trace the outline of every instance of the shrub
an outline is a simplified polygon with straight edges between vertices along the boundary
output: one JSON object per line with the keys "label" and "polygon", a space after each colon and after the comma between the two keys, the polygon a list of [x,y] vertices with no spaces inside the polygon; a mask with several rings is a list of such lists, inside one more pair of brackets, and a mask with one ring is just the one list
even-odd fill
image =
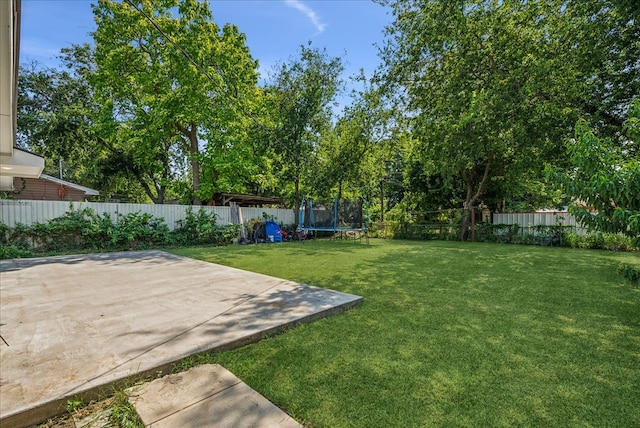
{"label": "shrub", "polygon": [[508,224],[491,224],[490,227],[493,242],[508,243],[520,242],[520,226],[517,224],[510,225]]}
{"label": "shrub", "polygon": [[8,238],[11,232],[11,228],[7,225],[3,223],[0,222],[0,244],[7,244],[8,242]]}
{"label": "shrub", "polygon": [[632,244],[631,238],[619,233],[597,233],[585,235],[581,235],[573,233],[567,233],[565,236],[565,244],[573,248],[600,249],[605,249],[611,251],[632,251],[636,250]]}
{"label": "shrub", "polygon": [[33,253],[30,249],[15,245],[11,244],[0,243],[0,259],[23,258],[28,257],[32,257]]}
{"label": "shrub", "polygon": [[603,249],[604,247],[604,238],[602,233],[598,232],[596,233],[587,235],[587,240],[586,238],[587,247],[585,248],[596,249]]}
{"label": "shrub", "polygon": [[564,242],[566,246],[573,248],[583,248],[582,245],[585,240],[584,236],[582,235],[577,234],[573,232],[569,232],[565,234],[565,238]]}
{"label": "shrub", "polygon": [[602,235],[603,241],[603,248],[607,250],[614,251],[629,251],[632,247],[631,238],[620,233],[606,233]]}
{"label": "shrub", "polygon": [[171,236],[175,243],[184,245],[201,244],[225,244],[233,241],[233,233],[239,233],[239,229],[235,228],[235,232],[227,231],[225,227],[216,224],[216,215],[213,213],[209,213],[202,208],[195,214],[190,206],[187,210],[185,220],[178,221],[178,226],[173,232]]}
{"label": "shrub", "polygon": [[621,264],[618,269],[618,273],[625,278],[630,281],[637,287],[640,283],[640,266],[637,266],[629,264]]}
{"label": "shrub", "polygon": [[223,238],[221,242],[217,242],[216,244],[227,245],[235,242],[240,234],[240,224],[233,224],[225,226],[217,226],[222,227],[223,231]]}
{"label": "shrub", "polygon": [[93,228],[92,224],[96,221],[97,217],[94,211],[88,208],[77,210],[70,210],[63,215],[53,219],[46,223],[36,223],[30,226],[16,227],[15,232],[21,237],[31,242],[32,247],[36,250],[45,252],[56,251],[66,251],[85,247],[85,238],[90,235]]}
{"label": "shrub", "polygon": [[130,213],[125,215],[119,214],[116,224],[108,230],[107,234],[110,238],[111,246],[115,248],[139,249],[148,248],[157,245],[163,245],[169,243],[169,229],[162,219],[154,218],[151,214],[145,213]]}
{"label": "shrub", "polygon": [[475,232],[475,236],[477,241],[482,242],[497,242],[497,237],[494,231],[494,225],[491,223],[480,223],[476,225]]}
{"label": "shrub", "polygon": [[196,214],[189,206],[185,220],[179,222],[177,230],[171,231],[162,218],[156,218],[147,213],[118,214],[115,223],[107,212],[97,216],[94,210],[87,208],[74,210],[72,205],[70,210],[63,215],[44,223],[37,223],[30,226],[19,224],[12,228],[0,221],[0,258],[4,259],[33,256],[49,253],[84,250],[103,251],[144,249],[152,247],[173,244],[181,245],[202,244],[224,245],[234,242],[239,234],[239,225],[220,226],[216,224],[216,215],[201,208]]}

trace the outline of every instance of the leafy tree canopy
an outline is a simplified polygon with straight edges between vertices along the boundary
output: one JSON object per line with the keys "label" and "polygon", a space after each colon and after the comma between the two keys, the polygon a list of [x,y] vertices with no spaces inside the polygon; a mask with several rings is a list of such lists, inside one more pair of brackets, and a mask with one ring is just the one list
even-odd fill
{"label": "leafy tree canopy", "polygon": [[615,145],[610,138],[598,137],[585,119],[578,120],[575,131],[575,138],[568,143],[568,149],[571,155],[571,169],[566,173],[547,171],[562,187],[566,194],[574,200],[569,210],[580,223],[598,231],[624,234],[635,240],[636,246],[640,244],[640,99],[630,108],[629,115],[623,126],[624,145]]}
{"label": "leafy tree canopy", "polygon": [[[620,2],[550,0],[538,2],[471,0],[453,2],[441,0],[398,0],[386,2],[391,5],[395,19],[387,30],[389,44],[381,51],[384,64],[384,84],[393,98],[403,101],[400,112],[407,121],[409,131],[415,141],[413,159],[423,165],[425,177],[437,175],[448,189],[461,186],[462,206],[469,209],[491,193],[495,200],[512,199],[519,192],[525,197],[531,186],[521,186],[522,180],[543,183],[542,165],[546,160],[561,161],[567,157],[562,143],[580,115],[589,114],[605,128],[619,122],[618,111],[628,104],[630,91],[638,88],[639,74],[628,72],[639,67],[633,55],[640,45],[630,34],[637,34],[638,24],[631,10],[623,9]],[[461,240],[466,238],[468,215],[461,227]]]}
{"label": "leafy tree canopy", "polygon": [[273,83],[266,88],[270,103],[269,109],[272,117],[271,144],[279,162],[281,187],[292,187],[287,196],[295,201],[296,207],[300,203],[301,193],[301,181],[308,176],[322,135],[331,130],[332,108],[337,94],[341,91],[343,83],[340,76],[344,68],[340,57],[329,57],[326,51],[311,47],[309,42],[308,46],[302,45],[298,56],[280,65],[274,70]]}
{"label": "leafy tree canopy", "polygon": [[[244,143],[242,138],[227,138],[249,112],[257,89],[257,62],[251,58],[244,35],[233,25],[227,24],[220,29],[213,21],[208,2],[193,0],[168,0],[160,2],[147,0],[126,0],[122,2],[99,0],[93,10],[98,28],[94,34],[96,71],[88,77],[102,100],[104,124],[103,132],[110,131],[118,136],[112,142],[118,145],[136,144],[137,148],[136,160],[146,158],[140,166],[149,165],[156,191],[147,192],[157,202],[162,202],[165,189],[172,176],[172,166],[175,156],[188,156],[194,201],[197,205],[202,198],[208,199],[220,186],[218,179],[221,173],[219,151],[231,152]],[[241,166],[251,159],[228,153],[223,158],[233,158]],[[207,185],[201,188],[202,168],[207,173]],[[111,146],[122,153],[128,150]],[[152,186],[145,180],[147,190]]]}

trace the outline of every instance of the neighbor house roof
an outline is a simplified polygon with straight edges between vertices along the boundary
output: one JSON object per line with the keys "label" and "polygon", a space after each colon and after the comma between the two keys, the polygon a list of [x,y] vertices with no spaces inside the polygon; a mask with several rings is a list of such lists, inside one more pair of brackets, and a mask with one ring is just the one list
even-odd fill
{"label": "neighbor house roof", "polygon": [[88,196],[99,196],[99,191],[83,186],[61,179],[50,176],[46,174],[41,174],[39,178],[49,181],[84,192]]}

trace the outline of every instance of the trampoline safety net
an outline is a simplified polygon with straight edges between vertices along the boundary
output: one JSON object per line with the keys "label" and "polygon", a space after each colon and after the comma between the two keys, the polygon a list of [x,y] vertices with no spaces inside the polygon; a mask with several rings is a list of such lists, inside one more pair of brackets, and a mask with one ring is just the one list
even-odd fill
{"label": "trampoline safety net", "polygon": [[301,228],[308,230],[367,230],[366,203],[362,200],[350,201],[337,199],[330,203],[322,202],[316,202],[311,199],[303,199],[300,210],[299,221]]}
{"label": "trampoline safety net", "polygon": [[363,216],[363,200],[355,201],[338,201],[338,213],[337,224],[338,228],[344,227],[356,229],[360,229],[364,227]]}

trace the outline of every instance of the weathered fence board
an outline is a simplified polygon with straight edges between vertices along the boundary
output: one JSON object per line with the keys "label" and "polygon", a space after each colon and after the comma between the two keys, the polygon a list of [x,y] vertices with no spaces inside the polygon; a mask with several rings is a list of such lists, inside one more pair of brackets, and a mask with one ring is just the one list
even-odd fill
{"label": "weathered fence board", "polygon": [[[64,215],[67,211],[88,208],[92,209],[98,214],[108,213],[114,223],[119,215],[125,215],[131,213],[147,213],[157,218],[162,218],[171,230],[177,227],[177,221],[186,219],[186,214],[190,206],[178,205],[132,204],[116,203],[76,202],[54,201],[21,200],[0,200],[0,221],[10,227],[15,227],[16,224],[30,225],[36,223],[44,223],[54,218]],[[289,209],[257,208],[242,208],[242,215],[246,222],[253,218],[263,219],[265,215],[269,218],[283,224],[294,224],[296,218],[293,210]],[[191,206],[194,213],[201,209],[216,215],[218,225],[232,224],[230,207]]]}

